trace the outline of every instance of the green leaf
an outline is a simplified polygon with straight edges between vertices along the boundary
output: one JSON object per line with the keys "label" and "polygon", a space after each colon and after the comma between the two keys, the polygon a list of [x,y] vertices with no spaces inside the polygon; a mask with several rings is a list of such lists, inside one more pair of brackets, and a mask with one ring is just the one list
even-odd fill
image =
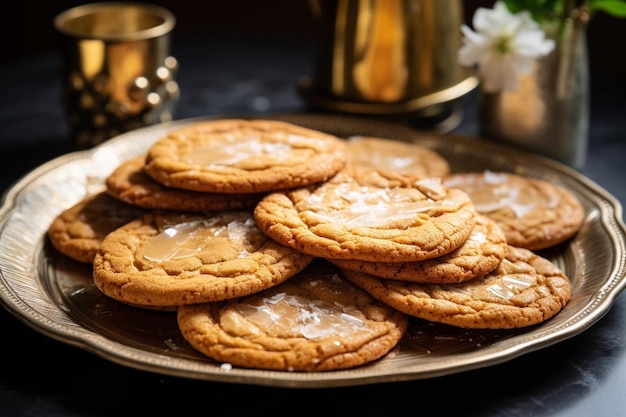
{"label": "green leaf", "polygon": [[[541,23],[552,20],[561,16],[566,3],[577,4],[585,3],[585,1],[552,0],[503,0],[509,10],[513,13],[517,13],[524,10],[528,11],[537,22]],[[618,18],[626,18],[626,0],[586,0],[591,13],[599,12],[603,12]]]}
{"label": "green leaf", "polygon": [[561,15],[563,6],[563,0],[504,0],[504,2],[512,13],[517,13],[523,11],[528,11],[536,22],[540,23],[549,20]]}
{"label": "green leaf", "polygon": [[589,5],[591,12],[597,11],[601,11],[618,18],[626,18],[626,0],[593,0],[595,1],[590,1]]}

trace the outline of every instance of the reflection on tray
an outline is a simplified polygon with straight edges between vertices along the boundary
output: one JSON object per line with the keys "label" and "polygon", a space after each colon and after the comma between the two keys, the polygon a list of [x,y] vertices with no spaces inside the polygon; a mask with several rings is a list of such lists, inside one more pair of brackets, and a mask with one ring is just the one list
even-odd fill
{"label": "reflection on tray", "polygon": [[467,329],[416,319],[411,319],[409,327],[403,341],[405,345],[409,347],[419,354],[438,355],[443,355],[475,351],[505,339],[531,330],[530,328],[522,329]]}

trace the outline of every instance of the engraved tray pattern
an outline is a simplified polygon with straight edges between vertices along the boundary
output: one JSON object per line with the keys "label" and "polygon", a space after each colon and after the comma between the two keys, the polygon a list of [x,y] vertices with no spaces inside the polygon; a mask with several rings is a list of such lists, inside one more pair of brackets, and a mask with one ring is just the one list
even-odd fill
{"label": "engraved tray pattern", "polygon": [[572,337],[593,325],[607,312],[626,285],[626,247],[621,205],[612,195],[579,173],[550,160],[493,143],[461,136],[428,134],[379,120],[320,114],[284,114],[263,117],[291,122],[346,137],[353,135],[377,136],[412,142],[435,150],[448,159],[454,171],[508,171],[552,181],[572,191],[584,204],[586,216],[582,229],[571,242],[541,253],[562,268],[572,281],[573,294],[570,301],[556,317],[544,323],[524,329],[490,331],[461,329],[413,319],[406,336],[399,346],[382,360],[349,370],[301,373],[234,368],[228,370],[190,348],[179,333],[174,314],[136,309],[114,302],[101,295],[91,280],[91,266],[79,264],[55,252],[45,237],[47,228],[56,215],[102,185],[107,175],[122,161],[145,152],[151,143],[168,131],[204,119],[189,119],[144,128],[121,135],[91,150],[71,153],[52,160],[27,174],[6,193],[0,211],[0,300],[5,308],[38,332],[65,343],[80,347],[115,363],[152,372],[195,379],[283,387],[335,387],[429,378],[497,364]]}

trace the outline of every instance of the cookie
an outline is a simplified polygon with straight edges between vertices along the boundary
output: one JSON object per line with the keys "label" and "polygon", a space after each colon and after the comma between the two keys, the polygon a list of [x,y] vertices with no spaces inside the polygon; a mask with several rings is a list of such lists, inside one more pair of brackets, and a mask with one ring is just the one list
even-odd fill
{"label": "cookie", "polygon": [[255,220],[263,232],[281,244],[314,256],[332,259],[352,259],[379,262],[404,262],[424,260],[444,255],[453,251],[467,240],[475,224],[475,211],[469,197],[463,192],[442,186],[439,178],[422,179],[412,176],[351,168],[347,168],[328,181],[317,185],[267,194],[255,207]]}
{"label": "cookie", "polygon": [[354,136],[347,139],[348,162],[367,169],[382,170],[390,170],[394,172],[405,173],[421,177],[442,176],[450,174],[450,166],[446,159],[433,150],[407,142],[376,137]]}
{"label": "cookie", "polygon": [[473,173],[455,173],[444,178],[444,185],[464,190],[470,197],[477,211],[493,219],[503,230],[509,244],[518,247],[534,250],[546,249],[561,243],[573,237],[581,226],[585,215],[584,208],[579,200],[570,192],[561,186],[544,180],[503,172],[484,171]]}
{"label": "cookie", "polygon": [[503,329],[527,327],[543,322],[553,317],[563,309],[571,295],[571,285],[567,276],[552,262],[526,249],[509,246],[505,257],[494,271],[484,276],[464,283],[447,285],[411,283],[380,278],[360,272],[343,271],[349,281],[370,293],[374,297],[406,314],[426,320],[464,328],[489,329]]}
{"label": "cookie", "polygon": [[448,254],[440,257],[418,262],[393,263],[360,261],[356,260],[329,260],[334,264],[343,269],[364,272],[378,277],[419,283],[452,284],[468,281],[485,275],[495,269],[506,254],[507,248],[507,243],[503,232],[495,222],[483,215],[476,215],[476,224],[470,236],[459,248]]}
{"label": "cookie", "polygon": [[107,234],[126,223],[135,219],[143,214],[144,210],[117,200],[103,191],[88,195],[72,206],[57,215],[49,227],[47,233],[49,240],[54,248],[61,253],[81,263],[92,263],[102,241]]}
{"label": "cookie", "polygon": [[148,209],[191,211],[209,211],[236,210],[254,206],[262,197],[264,193],[251,193],[243,194],[199,192],[167,187],[153,179],[144,172],[145,155],[121,163],[105,180],[108,194],[124,202]]}
{"label": "cookie", "polygon": [[306,269],[283,283],[272,288],[250,296],[229,301],[179,307],[178,324],[182,334],[192,347],[212,359],[240,367],[284,371],[329,371],[351,368],[374,361],[388,354],[399,342],[405,333],[408,325],[407,316],[381,303],[348,282],[340,275],[338,269],[315,259]]}
{"label": "cookie", "polygon": [[256,193],[303,186],[324,181],[342,169],[346,162],[345,141],[335,136],[283,122],[266,120],[250,120],[226,119],[201,122],[173,132],[153,144],[148,151],[145,170],[150,177],[167,186],[205,192],[226,193]]}
{"label": "cookie", "polygon": [[312,257],[282,246],[267,237],[256,227],[251,211],[225,211],[221,212],[195,213],[151,212],[108,234],[102,242],[100,249],[94,260],[93,276],[95,284],[102,293],[118,301],[135,306],[170,307],[188,304],[218,301],[251,294],[273,286],[287,279],[302,269],[311,261]]}

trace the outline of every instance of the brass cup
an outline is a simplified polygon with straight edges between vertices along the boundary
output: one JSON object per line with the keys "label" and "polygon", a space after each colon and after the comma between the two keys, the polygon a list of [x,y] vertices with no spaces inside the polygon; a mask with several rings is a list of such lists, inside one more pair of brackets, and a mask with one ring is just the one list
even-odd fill
{"label": "brass cup", "polygon": [[88,148],[99,144],[121,133],[144,126],[171,120],[174,109],[180,93],[178,85],[174,78],[178,68],[177,60],[169,55],[171,33],[175,25],[175,18],[171,12],[159,6],[136,3],[111,2],[87,4],[64,11],[55,17],[54,25],[60,36],[62,102],[70,130],[70,136],[77,148]]}

